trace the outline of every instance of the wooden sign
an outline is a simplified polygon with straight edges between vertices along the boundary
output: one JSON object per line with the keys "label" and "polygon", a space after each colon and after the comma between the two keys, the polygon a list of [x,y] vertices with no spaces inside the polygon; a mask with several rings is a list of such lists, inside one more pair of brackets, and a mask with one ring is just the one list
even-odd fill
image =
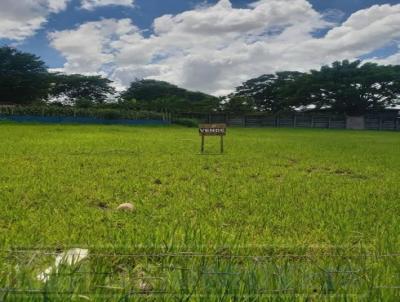
{"label": "wooden sign", "polygon": [[204,153],[204,141],[205,136],[220,136],[221,148],[221,153],[225,152],[224,151],[223,137],[226,135],[226,131],[227,127],[226,124],[200,124],[199,127],[199,133],[201,137],[201,152]]}
{"label": "wooden sign", "polygon": [[226,135],[226,128],[227,128],[226,124],[200,124],[199,127],[199,134],[203,136],[222,136]]}

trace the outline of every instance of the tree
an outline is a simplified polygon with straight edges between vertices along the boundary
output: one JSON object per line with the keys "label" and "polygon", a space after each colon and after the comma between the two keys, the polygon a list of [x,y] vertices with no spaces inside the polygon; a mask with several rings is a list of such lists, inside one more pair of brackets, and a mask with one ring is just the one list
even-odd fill
{"label": "tree", "polygon": [[22,52],[10,47],[0,47],[0,102],[22,104],[27,104],[40,101],[47,98],[49,86],[49,75],[45,64],[36,56],[32,54]]}
{"label": "tree", "polygon": [[361,66],[361,61],[350,62],[346,60],[345,61],[332,63],[332,66],[323,66],[319,71],[313,70],[308,74],[303,75],[294,81],[286,90],[286,94],[291,100],[291,105],[302,106],[314,105],[318,109],[327,109],[339,113],[344,113],[350,116],[359,116],[363,115],[370,110],[380,110],[392,106],[398,105],[400,97],[400,66],[381,66],[374,63],[366,63]]}
{"label": "tree", "polygon": [[186,111],[193,112],[210,112],[215,111],[219,108],[220,104],[220,99],[214,96],[200,92],[197,92],[187,91],[187,97],[188,102],[186,102],[187,107]]}
{"label": "tree", "polygon": [[136,80],[130,84],[130,87],[126,91],[121,94],[121,98],[126,100],[133,99],[140,101],[150,102],[165,97],[172,96],[184,98],[186,92],[185,90],[167,82],[154,80]]}
{"label": "tree", "polygon": [[115,93],[115,89],[111,85],[112,81],[100,76],[88,76],[77,74],[68,75],[64,74],[53,74],[52,79],[53,79],[50,94],[53,98],[65,100],[74,105],[79,105],[85,107],[89,106],[91,104],[103,104],[109,97]]}
{"label": "tree", "polygon": [[137,101],[135,103],[139,109],[146,110],[163,111],[163,110],[187,112],[191,111],[198,112],[207,112],[218,107],[218,98],[199,92],[192,92],[167,82],[154,80],[137,80],[132,82],[129,88],[121,94],[121,104],[133,100]]}
{"label": "tree", "polygon": [[255,106],[254,99],[249,97],[233,95],[229,95],[231,96],[225,97],[222,100],[222,111],[233,114],[243,114],[252,112],[255,110]]}
{"label": "tree", "polygon": [[117,104],[114,104],[116,108],[120,108],[126,110],[138,110],[139,108],[138,103],[136,99],[124,99],[120,98]]}
{"label": "tree", "polygon": [[258,111],[277,113],[282,111],[291,110],[291,109],[285,94],[283,93],[288,85],[303,75],[303,73],[286,71],[287,72],[279,72],[275,74],[267,74],[247,81],[240,86],[236,88],[235,96],[242,97],[253,98],[255,107]]}

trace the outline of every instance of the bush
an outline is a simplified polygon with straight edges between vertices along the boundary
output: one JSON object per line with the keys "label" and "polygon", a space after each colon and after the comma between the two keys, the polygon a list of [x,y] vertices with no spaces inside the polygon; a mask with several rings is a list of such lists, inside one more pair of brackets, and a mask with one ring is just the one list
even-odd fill
{"label": "bush", "polygon": [[0,108],[0,115],[6,116],[9,115],[30,116],[57,117],[88,117],[104,119],[137,119],[144,120],[142,119],[163,120],[163,114],[161,113],[146,111],[138,111],[128,110],[96,108],[97,107],[87,108],[76,108],[69,106],[48,105],[46,106],[21,106]]}
{"label": "bush", "polygon": [[178,118],[173,120],[173,124],[182,125],[182,126],[191,127],[198,127],[198,121],[196,119],[182,118]]}
{"label": "bush", "polygon": [[108,119],[112,120],[113,119],[120,119],[123,117],[123,113],[119,110],[111,109],[100,109],[102,110],[97,110],[96,115],[97,118]]}
{"label": "bush", "polygon": [[77,108],[89,108],[93,107],[93,105],[92,101],[89,100],[84,98],[79,98],[81,99],[76,100],[75,105]]}

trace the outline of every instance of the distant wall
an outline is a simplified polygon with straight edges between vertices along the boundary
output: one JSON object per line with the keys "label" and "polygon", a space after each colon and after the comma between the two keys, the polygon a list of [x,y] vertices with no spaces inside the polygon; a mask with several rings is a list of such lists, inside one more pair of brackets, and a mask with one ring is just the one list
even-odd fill
{"label": "distant wall", "polygon": [[365,117],[363,116],[346,116],[346,127],[347,129],[356,130],[364,130],[365,128]]}
{"label": "distant wall", "polygon": [[387,130],[400,131],[400,117],[393,114],[369,114],[364,117],[347,117],[343,115],[306,114],[284,115],[263,115],[259,114],[238,116],[240,115],[218,114],[199,114],[188,113],[178,115],[189,118],[197,118],[200,122],[211,123],[225,123],[230,126],[253,127],[278,127],[301,128],[340,129],[355,129],[378,130]]}

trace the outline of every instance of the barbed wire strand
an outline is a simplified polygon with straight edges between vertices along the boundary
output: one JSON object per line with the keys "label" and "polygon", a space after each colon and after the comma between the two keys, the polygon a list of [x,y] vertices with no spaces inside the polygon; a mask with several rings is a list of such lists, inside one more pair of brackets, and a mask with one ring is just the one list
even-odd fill
{"label": "barbed wire strand", "polygon": [[[0,293],[17,294],[48,295],[75,295],[79,296],[96,295],[109,296],[113,295],[124,296],[149,296],[153,295],[178,296],[185,296],[189,295],[193,296],[218,297],[222,296],[245,297],[284,294],[291,296],[295,295],[300,296],[320,295],[327,296],[338,297],[342,296],[344,297],[355,296],[357,297],[365,295],[365,292],[361,293],[352,293],[346,294],[340,293],[336,294],[331,292],[319,291],[315,291],[315,288],[297,289],[290,288],[286,289],[260,290],[249,294],[227,293],[197,293],[187,292],[165,291],[131,291],[120,293],[101,293],[94,291],[81,292],[71,291],[60,291],[37,289],[28,289],[6,288],[0,288]],[[400,286],[376,286],[365,291],[387,289],[400,289]]]}
{"label": "barbed wire strand", "polygon": [[[192,257],[217,258],[228,258],[251,259],[257,260],[258,259],[269,258],[267,259],[276,258],[314,258],[318,256],[323,257],[334,257],[351,258],[374,257],[378,258],[395,257],[400,257],[400,253],[380,254],[367,253],[363,254],[334,254],[330,253],[312,254],[287,254],[265,255],[248,255],[222,254],[214,254],[191,252],[179,252],[175,253],[140,253],[136,254],[120,253],[89,253],[86,257],[120,257],[143,258],[170,257],[184,257],[188,258]],[[52,252],[36,250],[0,250],[0,252],[11,254],[28,254],[32,253],[40,255],[58,256],[63,254],[60,252]],[[82,253],[77,252],[75,253],[68,253],[68,256],[81,256]]]}

